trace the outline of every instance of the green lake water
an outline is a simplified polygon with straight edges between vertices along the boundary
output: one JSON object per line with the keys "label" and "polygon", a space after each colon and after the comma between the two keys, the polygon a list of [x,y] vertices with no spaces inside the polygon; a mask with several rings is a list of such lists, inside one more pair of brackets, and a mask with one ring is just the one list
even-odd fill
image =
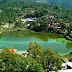
{"label": "green lake water", "polygon": [[54,51],[59,52],[57,53],[61,55],[70,54],[68,53],[72,52],[72,41],[69,41],[62,37],[64,36],[56,34],[44,33],[39,33],[25,32],[13,32],[11,33],[4,33],[0,35],[0,49],[10,47],[15,47],[13,48],[18,50],[16,51],[24,51],[28,50],[29,46],[29,43],[32,42],[37,42],[45,49],[50,48]]}

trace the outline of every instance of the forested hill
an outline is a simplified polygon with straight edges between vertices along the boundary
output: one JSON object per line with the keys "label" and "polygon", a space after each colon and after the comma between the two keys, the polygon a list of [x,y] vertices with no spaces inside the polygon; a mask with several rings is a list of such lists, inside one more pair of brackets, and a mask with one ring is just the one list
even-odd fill
{"label": "forested hill", "polygon": [[[66,8],[72,9],[72,0],[33,0],[33,1],[35,1],[35,2],[43,2],[43,3],[48,3],[53,5],[61,6]],[[29,0],[30,1],[30,0]],[[32,0],[31,1],[32,1]]]}
{"label": "forested hill", "polygon": [[63,7],[72,9],[72,0],[47,0],[48,3],[55,5],[62,6]]}
{"label": "forested hill", "polygon": [[[29,1],[36,2],[46,3],[50,4],[60,6],[67,8],[72,9],[72,0],[21,0],[23,1],[27,1],[31,2]],[[0,0],[0,4],[3,3],[10,1],[21,1],[19,0]]]}

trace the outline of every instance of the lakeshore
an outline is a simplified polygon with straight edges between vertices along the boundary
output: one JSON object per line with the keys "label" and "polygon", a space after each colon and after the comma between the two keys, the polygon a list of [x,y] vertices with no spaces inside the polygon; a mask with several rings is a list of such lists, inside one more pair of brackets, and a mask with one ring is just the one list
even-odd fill
{"label": "lakeshore", "polygon": [[65,55],[69,54],[72,50],[72,41],[67,40],[64,38],[63,37],[61,34],[49,33],[41,33],[29,31],[15,31],[17,32],[13,31],[15,32],[8,32],[0,34],[0,42],[1,44],[0,49],[12,47],[13,45],[14,49],[17,49],[17,51],[27,51],[27,50],[29,47],[29,43],[32,42],[38,42],[41,44],[39,45],[43,45],[42,46],[46,51],[47,48],[51,48],[53,51],[58,52],[59,55]]}

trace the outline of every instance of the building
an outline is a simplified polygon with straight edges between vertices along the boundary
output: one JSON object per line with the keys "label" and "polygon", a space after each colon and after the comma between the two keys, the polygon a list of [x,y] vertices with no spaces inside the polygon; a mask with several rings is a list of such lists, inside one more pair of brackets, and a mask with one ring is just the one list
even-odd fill
{"label": "building", "polygon": [[60,70],[57,72],[72,72],[72,69],[68,69],[66,70]]}
{"label": "building", "polygon": [[0,8],[0,13],[2,13],[2,10]]}
{"label": "building", "polygon": [[60,72],[72,72],[72,62],[64,62],[62,65],[63,69],[62,67],[62,70],[57,71]]}
{"label": "building", "polygon": [[71,69],[72,69],[72,62],[68,62],[70,61],[62,63],[62,68],[63,66],[62,70]]}
{"label": "building", "polygon": [[54,19],[54,16],[49,16],[49,19]]}
{"label": "building", "polygon": [[29,56],[28,55],[28,52],[26,51],[17,51],[19,52],[15,52],[17,53],[24,56],[25,57]]}
{"label": "building", "polygon": [[71,23],[66,23],[66,26],[69,26],[70,24]]}
{"label": "building", "polygon": [[32,22],[36,20],[37,20],[36,16],[35,18],[33,18],[21,19],[21,21],[26,22]]}
{"label": "building", "polygon": [[62,63],[62,64],[63,69],[62,67],[63,70],[67,69],[67,64],[66,63]]}
{"label": "building", "polygon": [[23,18],[27,15],[24,13],[22,13],[18,15],[18,18]]}
{"label": "building", "polygon": [[61,29],[61,25],[60,27],[61,24],[57,22],[56,24],[54,21],[51,21],[48,25],[48,27],[53,27],[59,29]]}

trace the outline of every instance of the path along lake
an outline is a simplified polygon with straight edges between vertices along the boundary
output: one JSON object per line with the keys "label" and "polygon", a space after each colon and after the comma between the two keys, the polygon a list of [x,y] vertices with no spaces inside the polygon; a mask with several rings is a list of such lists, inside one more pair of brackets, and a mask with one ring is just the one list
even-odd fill
{"label": "path along lake", "polygon": [[19,31],[17,32],[9,32],[11,33],[7,32],[9,33],[4,33],[0,34],[0,49],[1,49],[9,47],[15,47],[13,48],[18,50],[16,51],[27,51],[29,47],[29,43],[32,42],[37,42],[46,50],[48,48],[50,48],[54,51],[58,52],[58,54],[63,55],[70,54],[68,53],[72,52],[72,41],[69,41],[64,38],[62,37],[64,36],[57,34],[55,34],[51,33],[53,34],[49,33],[41,33],[27,32]]}

